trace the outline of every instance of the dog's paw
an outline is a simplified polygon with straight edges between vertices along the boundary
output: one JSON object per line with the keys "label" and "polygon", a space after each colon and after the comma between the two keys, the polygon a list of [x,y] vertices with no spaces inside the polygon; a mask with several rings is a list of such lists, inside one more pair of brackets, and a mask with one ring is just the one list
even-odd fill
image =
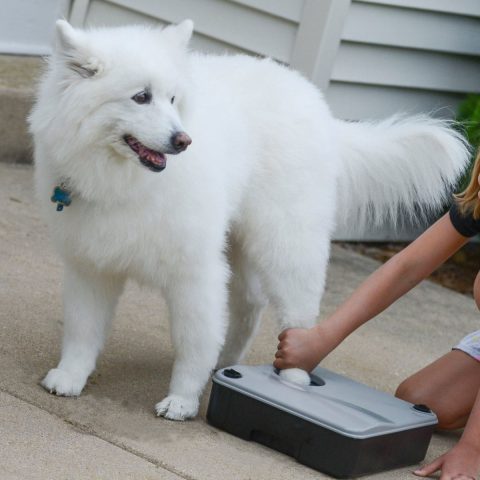
{"label": "dog's paw", "polygon": [[155,405],[155,409],[157,416],[162,416],[168,419],[180,421],[195,417],[198,411],[199,406],[199,402],[197,398],[187,398],[176,395],[170,395]]}
{"label": "dog's paw", "polygon": [[44,388],[51,393],[62,396],[79,396],[85,384],[85,379],[81,378],[63,370],[56,368],[50,370],[41,383]]}
{"label": "dog's paw", "polygon": [[292,368],[288,369],[280,370],[279,374],[282,379],[295,384],[302,386],[308,386],[310,383],[310,378],[309,374],[305,371],[301,369],[297,368]]}

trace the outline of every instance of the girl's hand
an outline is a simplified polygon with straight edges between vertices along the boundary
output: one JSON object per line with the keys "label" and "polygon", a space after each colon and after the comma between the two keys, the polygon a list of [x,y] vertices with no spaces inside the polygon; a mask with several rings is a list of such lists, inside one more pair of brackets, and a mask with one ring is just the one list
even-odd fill
{"label": "girl's hand", "polygon": [[279,369],[292,368],[299,368],[309,372],[317,366],[323,358],[337,345],[328,338],[332,336],[323,329],[321,325],[309,329],[302,329],[298,328],[285,330],[278,336],[279,342],[275,356],[274,366]]}
{"label": "girl's hand", "polygon": [[435,472],[441,470],[441,475],[440,480],[477,480],[480,470],[480,452],[478,448],[460,440],[458,444],[447,453],[441,456],[431,463],[413,472],[415,475],[425,477],[430,475]]}

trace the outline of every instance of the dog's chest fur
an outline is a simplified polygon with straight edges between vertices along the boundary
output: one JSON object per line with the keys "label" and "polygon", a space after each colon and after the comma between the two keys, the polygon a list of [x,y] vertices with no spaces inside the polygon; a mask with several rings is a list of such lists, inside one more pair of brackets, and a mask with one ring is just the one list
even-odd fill
{"label": "dog's chest fur", "polygon": [[215,220],[206,221],[200,210],[208,210],[208,205],[197,203],[197,210],[188,207],[179,199],[167,202],[155,201],[150,203],[115,206],[111,208],[95,208],[78,199],[62,212],[53,211],[49,216],[55,243],[63,256],[92,268],[108,273],[121,274],[134,279],[141,283],[158,285],[173,269],[194,269],[195,265],[208,260],[210,255],[216,255],[222,248],[228,226],[227,218],[218,211],[211,213]]}

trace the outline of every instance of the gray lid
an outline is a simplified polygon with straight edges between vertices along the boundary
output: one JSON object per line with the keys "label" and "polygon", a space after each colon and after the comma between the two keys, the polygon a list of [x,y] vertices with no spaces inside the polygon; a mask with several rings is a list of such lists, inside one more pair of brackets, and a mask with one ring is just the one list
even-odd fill
{"label": "gray lid", "polygon": [[[437,424],[437,419],[434,413],[415,410],[413,405],[400,399],[319,367],[313,370],[310,378],[318,383],[326,382],[321,386],[312,386],[302,387],[283,381],[275,372],[271,365],[251,366],[239,365],[217,371],[213,378],[213,382],[227,387],[311,422],[350,437],[362,439]],[[241,373],[241,378],[229,378],[222,373],[229,368]]]}

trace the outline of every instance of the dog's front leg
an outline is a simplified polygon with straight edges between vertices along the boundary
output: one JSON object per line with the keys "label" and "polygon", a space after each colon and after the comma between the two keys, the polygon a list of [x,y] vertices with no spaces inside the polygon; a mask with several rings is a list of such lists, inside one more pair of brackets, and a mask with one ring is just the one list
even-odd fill
{"label": "dog's front leg", "polygon": [[52,393],[67,396],[76,396],[80,394],[89,376],[95,367],[97,357],[103,346],[107,329],[113,316],[118,299],[124,285],[124,279],[91,272],[82,271],[66,264],[64,283],[64,327],[61,359],[56,369],[51,369],[41,383],[43,387]]}
{"label": "dog's front leg", "polygon": [[227,266],[220,264],[213,268],[209,265],[208,270],[199,275],[191,274],[184,278],[177,276],[169,280],[170,287],[166,290],[165,295],[170,312],[172,341],[174,345],[176,358],[174,363],[168,396],[155,407],[157,415],[174,420],[184,420],[195,416],[198,412],[199,398],[217,361],[225,336]]}

